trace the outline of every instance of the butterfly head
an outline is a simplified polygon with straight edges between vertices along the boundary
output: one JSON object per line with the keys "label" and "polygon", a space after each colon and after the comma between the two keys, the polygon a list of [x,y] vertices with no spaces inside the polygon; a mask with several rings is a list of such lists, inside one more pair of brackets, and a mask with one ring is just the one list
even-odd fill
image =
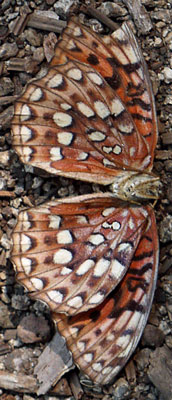
{"label": "butterfly head", "polygon": [[115,178],[115,180],[111,186],[111,189],[115,197],[121,198],[122,200],[136,203],[141,202],[152,199],[152,200],[156,200],[159,198],[160,184],[160,179],[152,174],[146,173],[138,173],[131,171],[124,171],[120,176]]}

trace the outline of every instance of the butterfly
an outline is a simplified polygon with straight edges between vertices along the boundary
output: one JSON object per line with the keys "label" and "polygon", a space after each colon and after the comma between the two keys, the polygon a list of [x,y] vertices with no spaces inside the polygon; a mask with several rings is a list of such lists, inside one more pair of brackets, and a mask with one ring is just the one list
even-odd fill
{"label": "butterfly", "polygon": [[153,94],[146,65],[136,40],[129,26],[125,23],[111,35],[101,37],[79,23],[76,18],[71,18],[55,48],[55,53],[44,76],[29,83],[21,97],[16,101],[12,124],[13,146],[23,163],[38,167],[52,174],[100,184],[108,187],[108,191],[51,201],[37,207],[20,212],[13,236],[12,260],[17,272],[17,281],[24,285],[32,298],[42,300],[48,304],[59,331],[65,338],[69,349],[77,366],[96,383],[105,384],[111,382],[125,364],[135,349],[145,326],[151,306],[156,284],[158,265],[158,241],[155,217],[153,209],[147,202],[158,198],[159,180],[152,172],[153,161],[158,132]]}

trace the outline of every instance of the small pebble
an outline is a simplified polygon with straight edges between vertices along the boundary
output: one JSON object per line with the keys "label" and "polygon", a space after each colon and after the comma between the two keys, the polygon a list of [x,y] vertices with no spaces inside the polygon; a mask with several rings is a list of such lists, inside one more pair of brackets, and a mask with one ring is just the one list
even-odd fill
{"label": "small pebble", "polygon": [[112,390],[113,400],[120,400],[127,399],[130,393],[130,387],[128,383],[124,378],[121,378],[117,380],[113,386],[113,392]]}
{"label": "small pebble", "polygon": [[36,316],[36,315],[32,313],[25,317],[20,321],[20,323],[17,328],[17,332],[18,336],[22,341],[24,343],[33,343],[48,340],[50,333],[50,328],[47,321],[44,317],[40,316]]}
{"label": "small pebble", "polygon": [[164,340],[164,335],[163,331],[162,331],[158,328],[152,325],[148,324],[147,325],[144,331],[142,338],[142,342],[147,345],[154,346],[156,347],[161,346]]}
{"label": "small pebble", "polygon": [[8,60],[9,58],[14,57],[17,55],[18,51],[18,47],[17,47],[16,43],[5,43],[1,46],[0,47],[0,59],[4,60]]}

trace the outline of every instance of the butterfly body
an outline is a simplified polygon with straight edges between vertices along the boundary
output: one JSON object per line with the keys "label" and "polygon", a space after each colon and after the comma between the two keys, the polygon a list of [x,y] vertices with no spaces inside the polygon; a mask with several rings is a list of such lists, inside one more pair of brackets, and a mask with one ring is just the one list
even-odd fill
{"label": "butterfly body", "polygon": [[97,193],[48,202],[44,205],[21,212],[13,234],[13,246],[12,259],[17,271],[17,280],[25,286],[32,297],[46,302],[53,313],[53,318],[60,332],[66,339],[68,347],[72,352],[75,363],[95,382],[105,384],[112,380],[129,358],[136,346],[146,323],[151,305],[156,284],[158,264],[158,242],[155,218],[153,207],[145,203],[158,198],[159,180],[152,172],[154,152],[157,140],[157,127],[154,101],[147,69],[141,53],[133,34],[126,24],[111,35],[101,38],[72,18],[63,32],[45,76],[29,83],[24,92],[15,104],[15,111],[12,123],[13,145],[23,162],[42,169],[52,174],[105,185],[111,185],[111,192]]}
{"label": "butterfly body", "polygon": [[111,189],[114,196],[123,200],[131,202],[141,202],[147,200],[154,199],[158,199],[159,195],[160,182],[158,177],[150,174],[133,172],[123,171],[115,180],[111,185]]}

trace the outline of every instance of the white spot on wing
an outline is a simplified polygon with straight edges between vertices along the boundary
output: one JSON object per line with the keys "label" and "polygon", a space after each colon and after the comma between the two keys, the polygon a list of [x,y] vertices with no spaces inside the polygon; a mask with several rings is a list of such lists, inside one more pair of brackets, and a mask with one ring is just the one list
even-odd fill
{"label": "white spot on wing", "polygon": [[85,342],[79,341],[77,342],[77,346],[80,352],[84,352],[86,347],[86,346]]}
{"label": "white spot on wing", "polygon": [[68,244],[73,242],[72,236],[69,230],[64,230],[57,233],[57,242],[60,244]]}
{"label": "white spot on wing", "polygon": [[103,228],[106,229],[111,228],[111,224],[109,224],[106,220],[102,225]]}
{"label": "white spot on wing", "polygon": [[127,133],[125,134],[130,134],[133,130],[133,124],[131,122],[123,123],[125,122],[120,122],[118,125],[119,130],[122,132]]}
{"label": "white spot on wing", "polygon": [[96,264],[94,270],[94,276],[96,277],[100,277],[108,270],[110,263],[110,261],[102,257]]}
{"label": "white spot on wing", "polygon": [[110,333],[109,335],[108,333],[106,337],[108,341],[114,341],[115,337],[115,333]]}
{"label": "white spot on wing", "polygon": [[59,229],[61,221],[61,217],[57,215],[49,215],[48,217],[50,221],[49,224],[49,228],[55,229]]}
{"label": "white spot on wing", "polygon": [[25,143],[29,141],[32,137],[32,130],[26,126],[23,125],[21,128],[21,132],[20,130],[21,134],[23,143]]}
{"label": "white spot on wing", "polygon": [[148,213],[146,209],[144,208],[143,208],[140,210],[142,215],[146,218],[148,217]]}
{"label": "white spot on wing", "polygon": [[[117,375],[121,368],[121,366],[117,366],[114,368],[113,366],[113,374],[112,378]],[[110,373],[109,372],[109,374],[110,374]]]}
{"label": "white spot on wing", "polygon": [[81,36],[82,34],[82,32],[79,26],[76,26],[73,31],[74,36],[77,37]]}
{"label": "white spot on wing", "polygon": [[107,106],[106,105],[106,104],[99,100],[98,100],[94,102],[95,109],[98,116],[102,119],[103,119],[107,118],[110,114],[110,112]]}
{"label": "white spot on wing", "polygon": [[32,261],[31,259],[24,257],[21,258],[21,263],[24,270],[26,274],[26,275],[30,274],[31,271]]}
{"label": "white spot on wing", "polygon": [[93,360],[93,353],[87,353],[83,355],[84,360],[89,363],[90,362]]}
{"label": "white spot on wing", "polygon": [[131,339],[131,335],[128,334],[128,335],[118,337],[118,339],[116,341],[116,345],[120,347],[125,347],[125,349]]}
{"label": "white spot on wing", "polygon": [[61,108],[64,110],[66,110],[66,111],[71,109],[72,108],[70,104],[66,103],[60,103]]}
{"label": "white spot on wing", "polygon": [[118,231],[120,229],[121,225],[118,221],[114,221],[112,224],[112,229],[116,231]]}
{"label": "white spot on wing", "polygon": [[98,362],[97,363],[93,363],[92,366],[93,370],[97,372],[101,372],[102,370],[102,364]]}
{"label": "white spot on wing", "polygon": [[76,103],[77,106],[79,111],[85,116],[88,118],[92,117],[94,116],[94,112],[91,107],[90,107],[86,104],[82,102],[80,102]]}
{"label": "white spot on wing", "polygon": [[104,141],[106,137],[107,136],[103,133],[99,131],[94,131],[88,134],[89,139],[91,139],[93,141],[99,141],[97,142],[101,141]]}
{"label": "white spot on wing", "polygon": [[102,369],[102,374],[104,375],[108,375],[112,372],[113,368],[114,367],[109,366]]}
{"label": "white spot on wing", "polygon": [[104,166],[109,166],[109,165],[114,167],[114,163],[109,160],[105,158],[104,157],[103,162]]}
{"label": "white spot on wing", "polygon": [[69,275],[72,271],[72,270],[66,267],[63,267],[61,271],[61,275]]}
{"label": "white spot on wing", "polygon": [[130,253],[132,251],[132,247],[131,243],[127,242],[123,242],[125,243],[121,243],[118,247],[118,251],[124,251]]}
{"label": "white spot on wing", "polygon": [[129,227],[132,231],[135,227],[135,225],[133,221],[132,217],[131,217],[128,222]]}
{"label": "white spot on wing", "polygon": [[60,127],[67,127],[71,125],[72,123],[72,118],[69,114],[61,112],[55,112],[53,116],[53,119],[56,125]]}
{"label": "white spot on wing", "polygon": [[83,305],[83,301],[81,296],[77,296],[73,298],[68,301],[67,304],[71,307],[78,308],[82,306]]}
{"label": "white spot on wing", "polygon": [[57,133],[57,138],[59,143],[67,146],[71,144],[73,137],[73,133],[64,131],[60,132]]}
{"label": "white spot on wing", "polygon": [[25,104],[21,107],[21,111],[20,120],[22,122],[27,120],[30,119],[31,115],[31,111],[29,106]]}
{"label": "white spot on wing", "polygon": [[118,29],[111,34],[112,38],[117,39],[120,41],[121,41],[125,40],[126,43],[126,38],[125,35],[126,35],[122,29],[120,28]]}
{"label": "white spot on wing", "polygon": [[134,156],[135,152],[136,152],[136,148],[135,147],[131,147],[129,150],[130,155],[131,157]]}
{"label": "white spot on wing", "polygon": [[119,279],[119,278],[123,272],[125,268],[125,266],[123,266],[117,259],[113,259],[115,260],[112,260],[111,265],[111,273],[114,277],[115,279]]}
{"label": "white spot on wing", "polygon": [[79,161],[83,161],[87,159],[88,157],[88,153],[87,153],[83,151],[81,151],[78,156],[77,159]]}
{"label": "white spot on wing", "polygon": [[23,216],[22,225],[23,231],[29,230],[30,229],[32,225],[30,221],[29,220],[28,214],[27,212],[23,212]]}
{"label": "white spot on wing", "polygon": [[89,301],[90,304],[97,304],[103,301],[104,297],[104,294],[100,293],[102,292],[98,292],[90,298]]}
{"label": "white spot on wing", "polygon": [[127,347],[120,353],[119,353],[118,357],[123,357],[121,358],[126,357],[127,358],[129,354],[131,349],[132,349],[133,345],[132,340],[131,343],[129,343]]}
{"label": "white spot on wing", "polygon": [[61,153],[61,148],[59,147],[52,147],[50,150],[50,157],[51,161],[58,161],[62,159],[63,159],[63,157]]}
{"label": "white spot on wing", "polygon": [[151,160],[151,155],[149,155],[145,157],[142,163],[142,167],[145,167],[146,168],[149,164]]}
{"label": "white spot on wing", "polygon": [[80,81],[82,78],[82,71],[78,68],[73,68],[71,69],[67,72],[67,76],[72,79],[78,81]]}
{"label": "white spot on wing", "polygon": [[88,222],[87,223],[87,218],[83,215],[79,215],[75,217],[77,218],[76,219],[77,223],[82,225],[83,224],[87,224]]}
{"label": "white spot on wing", "polygon": [[49,295],[50,300],[51,300],[57,303],[62,303],[63,299],[63,295],[60,291],[56,290],[51,290],[47,292],[48,297]]}
{"label": "white spot on wing", "polygon": [[103,235],[101,234],[92,234],[88,239],[88,241],[92,244],[97,246],[98,245],[102,244],[104,241],[105,240]]}
{"label": "white spot on wing", "polygon": [[27,251],[32,248],[32,243],[30,237],[24,234],[21,234],[21,249],[23,253]]}
{"label": "white spot on wing", "polygon": [[124,210],[122,213],[122,216],[125,217],[128,215],[128,210]]}
{"label": "white spot on wing", "polygon": [[27,146],[28,147],[24,147],[23,150],[23,154],[25,161],[25,162],[29,162],[33,151],[32,148]]}
{"label": "white spot on wing", "polygon": [[30,278],[31,282],[36,289],[38,290],[42,290],[43,288],[43,281],[41,279],[35,278],[31,278],[31,280]]}
{"label": "white spot on wing", "polygon": [[69,50],[73,50],[77,48],[76,47],[75,43],[73,39],[69,40],[67,43],[67,47]]}
{"label": "white spot on wing", "polygon": [[42,89],[41,91],[41,87],[40,89],[39,87],[35,89],[32,93],[29,100],[35,102],[33,101],[38,101],[42,98],[43,94]]}
{"label": "white spot on wing", "polygon": [[117,145],[116,144],[113,148],[113,153],[117,155],[121,153],[122,151],[122,150],[121,146]]}
{"label": "white spot on wing", "polygon": [[64,249],[60,249],[56,251],[54,255],[53,260],[55,264],[64,264],[69,263],[72,259],[73,257],[71,251]]}
{"label": "white spot on wing", "polygon": [[77,336],[78,332],[79,332],[79,328],[75,327],[71,327],[70,330],[71,334],[75,336]]}
{"label": "white spot on wing", "polygon": [[90,269],[94,267],[95,263],[92,259],[88,259],[82,263],[79,267],[76,272],[76,274],[81,276],[87,273]]}
{"label": "white spot on wing", "polygon": [[95,84],[99,86],[101,86],[103,82],[102,78],[95,72],[90,72],[87,74],[91,81]]}
{"label": "white spot on wing", "polygon": [[103,216],[106,217],[113,213],[115,209],[114,207],[111,207],[104,209],[102,213]]}
{"label": "white spot on wing", "polygon": [[60,74],[55,74],[57,75],[53,75],[55,76],[49,80],[48,85],[49,88],[57,88],[61,85],[63,84],[64,80],[63,81],[63,76]]}
{"label": "white spot on wing", "polygon": [[103,151],[108,154],[114,149],[110,146],[103,146]]}
{"label": "white spot on wing", "polygon": [[113,113],[116,117],[117,116],[121,114],[121,112],[123,112],[125,108],[124,107],[120,100],[121,99],[115,98],[114,98],[111,103],[111,109],[112,115]]}

